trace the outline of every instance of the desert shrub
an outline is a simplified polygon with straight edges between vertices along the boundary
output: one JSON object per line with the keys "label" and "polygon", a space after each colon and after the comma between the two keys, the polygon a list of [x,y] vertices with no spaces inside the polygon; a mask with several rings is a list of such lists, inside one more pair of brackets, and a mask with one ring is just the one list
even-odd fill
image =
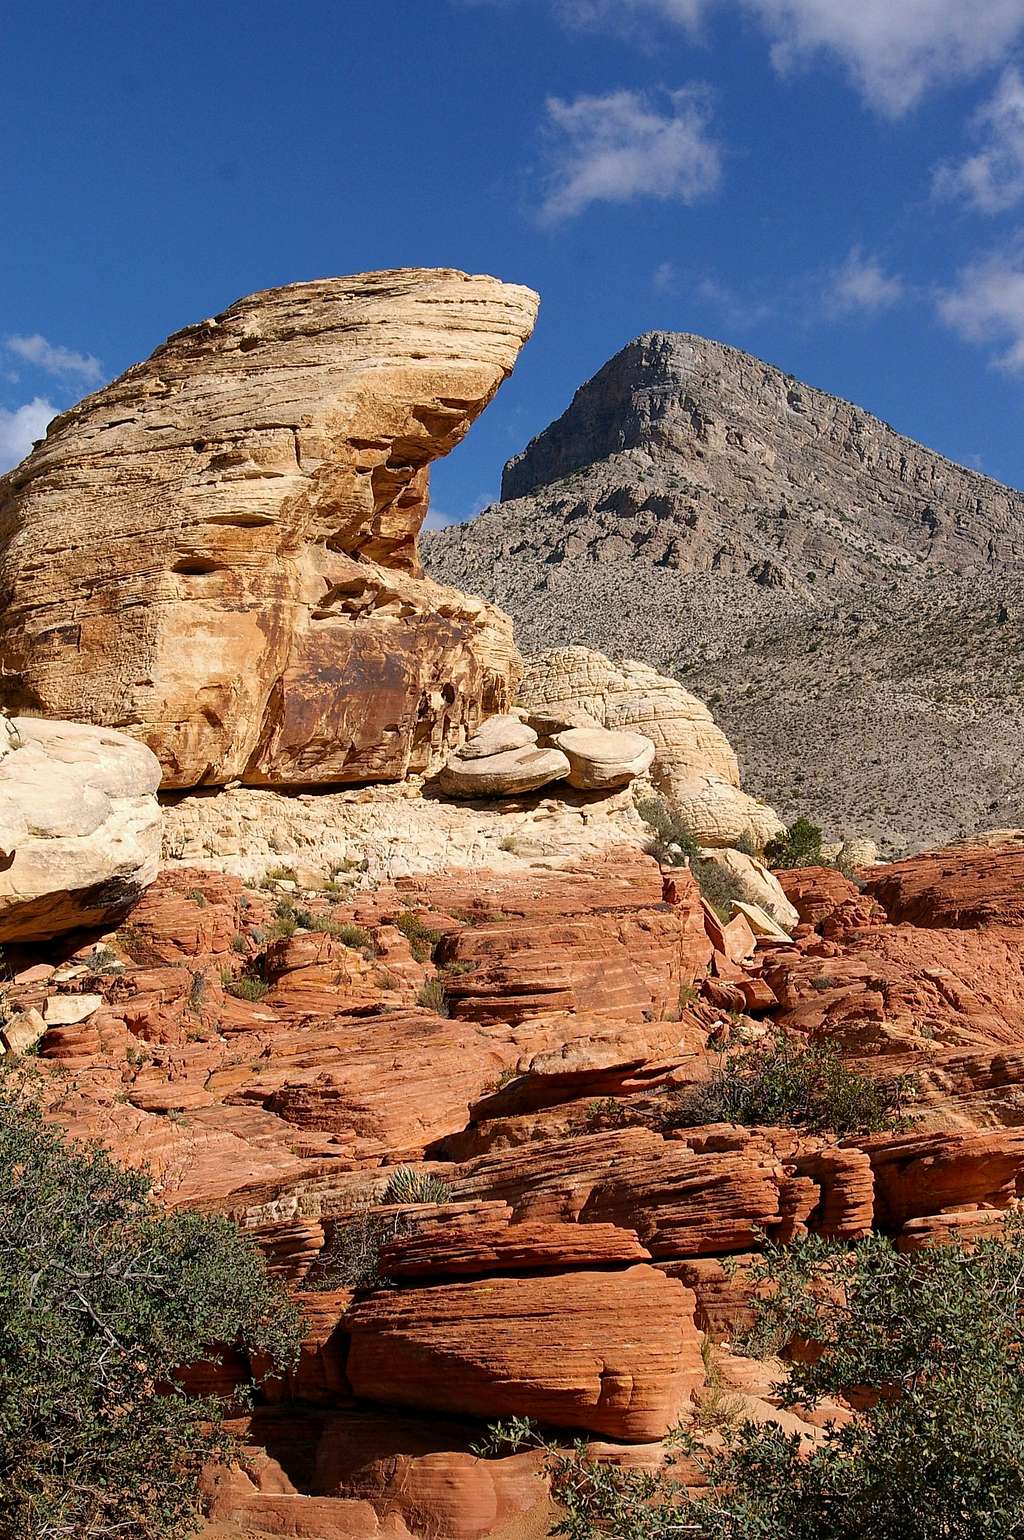
{"label": "desert shrub", "polygon": [[399,916],[395,923],[397,927],[409,941],[411,950],[415,959],[421,963],[430,959],[433,949],[442,938],[442,933],[430,927],[418,916],[410,911]]}
{"label": "desert shrub", "polygon": [[401,1215],[381,1215],[370,1208],[360,1210],[344,1223],[335,1226],[329,1241],[304,1281],[303,1287],[313,1292],[325,1292],[343,1288],[369,1290],[392,1286],[380,1271],[380,1252],[385,1245],[396,1238],[403,1228]]}
{"label": "desert shrub", "polygon": [[319,918],[314,922],[313,929],[325,932],[333,936],[351,949],[368,952],[374,948],[370,932],[363,927],[353,923],[338,923],[326,918]]}
{"label": "desert shrub", "polygon": [[216,1358],[218,1343],[268,1355],[281,1368],[294,1361],[299,1341],[299,1318],[267,1273],[263,1258],[226,1219],[182,1212],[168,1213],[150,1201],[148,1174],[120,1169],[101,1149],[68,1143],[43,1121],[30,1086],[0,1074],[0,1369],[0,1538],[22,1540],[112,1536],[141,1540],[187,1535],[197,1527],[199,1474],[207,1459],[225,1448],[223,1403],[215,1397],[189,1398],[174,1377],[179,1365]]}
{"label": "desert shrub", "polygon": [[913,1083],[906,1077],[887,1082],[873,1081],[850,1070],[830,1042],[795,1040],[780,1031],[753,1048],[729,1055],[724,1064],[708,1079],[681,1092],[667,1116],[666,1127],[692,1127],[719,1121],[744,1125],[794,1126],[841,1137],[896,1129],[905,1126],[905,1109],[913,1097]]}
{"label": "desert shrub", "polygon": [[613,1536],[621,1540],[863,1540],[1017,1540],[1024,1531],[1024,1380],[1019,1359],[1024,1320],[1024,1222],[1014,1214],[1003,1237],[900,1254],[889,1239],[873,1235],[849,1248],[812,1237],[783,1248],[769,1247],[750,1280],[769,1295],[754,1302],[756,1323],[747,1351],[770,1351],[793,1339],[816,1344],[816,1353],[801,1352],[778,1389],[782,1405],[818,1406],[824,1397],[856,1391],[856,1411],[849,1423],[827,1424],[821,1441],[810,1450],[774,1424],[719,1423],[715,1450],[685,1438],[682,1445],[701,1471],[702,1487],[689,1491],[669,1473],[654,1474],[593,1463],[582,1441],[567,1452],[547,1444],[522,1418],[494,1430],[487,1454],[540,1442],[564,1513],[553,1532],[579,1540]]}
{"label": "desert shrub", "polygon": [[704,857],[698,844],[670,804],[660,797],[650,797],[638,800],[637,809],[641,817],[651,828],[654,836],[645,849],[662,865],[689,867],[705,900],[723,920],[727,920],[731,912],[730,906],[733,901],[745,901],[749,896],[743,882],[733,873],[712,859]]}
{"label": "desert shrub", "polygon": [[418,992],[417,997],[417,1004],[442,1016],[448,1016],[450,1012],[449,999],[442,979],[435,976],[425,981]]}
{"label": "desert shrub", "polygon": [[379,1201],[383,1204],[437,1204],[449,1202],[452,1194],[450,1185],[442,1179],[430,1173],[420,1172],[408,1167],[399,1167],[392,1173]]}
{"label": "desert shrub", "polygon": [[255,975],[245,974],[233,978],[229,977],[224,982],[225,992],[235,998],[251,1002],[255,1002],[264,998],[269,991],[270,986],[265,980]]}
{"label": "desert shrub", "polygon": [[772,869],[786,869],[827,864],[822,854],[822,830],[804,817],[798,817],[785,832],[768,843],[765,850],[765,862]]}

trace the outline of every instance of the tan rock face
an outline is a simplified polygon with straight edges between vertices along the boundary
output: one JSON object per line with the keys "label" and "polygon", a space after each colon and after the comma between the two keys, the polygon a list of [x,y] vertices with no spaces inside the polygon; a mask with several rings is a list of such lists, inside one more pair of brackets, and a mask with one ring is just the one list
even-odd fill
{"label": "tan rock face", "polygon": [[[705,704],[675,681],[638,660],[615,663],[601,653],[584,647],[573,646],[553,649],[528,657],[517,699],[520,709],[539,732],[557,731],[562,724],[574,731],[581,731],[587,717],[608,730],[642,735],[654,744],[655,753],[648,766],[654,787],[677,807],[691,833],[704,845],[728,846],[745,836],[760,847],[783,830],[782,822],[771,808],[741,790],[737,756]],[[562,733],[555,741],[564,748]]]}
{"label": "tan rock face", "polygon": [[0,651],[6,704],[13,710],[124,727],[147,742],[161,760],[165,786],[243,782],[305,784],[387,780],[434,768],[481,718],[509,708],[519,671],[509,621],[497,609],[422,578],[415,543],[426,507],[427,466],[455,445],[510,371],[534,321],[538,299],[530,290],[449,270],[409,269],[292,285],[250,296],[216,317],[175,334],[146,361],[60,418],[30,458],[0,482]]}

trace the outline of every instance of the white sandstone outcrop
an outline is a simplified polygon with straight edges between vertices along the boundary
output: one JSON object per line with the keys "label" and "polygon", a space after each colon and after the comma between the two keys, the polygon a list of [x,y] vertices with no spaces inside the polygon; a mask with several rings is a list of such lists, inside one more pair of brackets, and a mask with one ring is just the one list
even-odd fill
{"label": "white sandstone outcrop", "polygon": [[12,745],[11,726],[19,741],[0,756],[0,941],[42,939],[80,927],[103,924],[122,917],[158,875],[161,834],[160,812],[155,793],[160,781],[160,763],[145,745],[108,728],[23,717],[5,720],[4,740]]}

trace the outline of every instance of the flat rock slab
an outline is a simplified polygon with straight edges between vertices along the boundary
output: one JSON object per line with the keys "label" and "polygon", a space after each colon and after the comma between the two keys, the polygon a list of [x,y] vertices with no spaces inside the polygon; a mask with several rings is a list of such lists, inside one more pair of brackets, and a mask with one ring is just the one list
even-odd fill
{"label": "flat rock slab", "polygon": [[460,749],[456,751],[455,758],[462,760],[475,760],[536,744],[538,734],[533,728],[516,716],[508,714],[493,716],[482,724]]}
{"label": "flat rock slab", "polygon": [[479,759],[453,759],[445,766],[438,779],[439,789],[447,795],[465,797],[517,795],[535,790],[552,782],[567,779],[570,773],[570,761],[565,754],[554,748],[544,749],[529,745]]}
{"label": "flat rock slab", "polygon": [[87,1019],[103,1005],[103,996],[96,994],[83,994],[79,995],[52,996],[47,999],[44,1012],[44,1019],[46,1026],[64,1026],[75,1025]]}
{"label": "flat rock slab", "polygon": [[569,783],[578,789],[604,789],[625,785],[650,768],[656,752],[654,743],[643,735],[626,731],[614,731],[596,727],[572,727],[552,737],[552,745],[566,754],[570,764]]}

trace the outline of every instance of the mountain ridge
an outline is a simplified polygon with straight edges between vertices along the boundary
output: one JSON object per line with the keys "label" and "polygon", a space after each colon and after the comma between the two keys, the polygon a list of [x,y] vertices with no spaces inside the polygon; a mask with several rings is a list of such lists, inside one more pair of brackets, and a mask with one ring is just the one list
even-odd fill
{"label": "mountain ridge", "polygon": [[[838,834],[869,833],[894,853],[1024,815],[1020,785],[1024,590],[1024,494],[928,449],[863,409],[726,344],[684,333],[649,332],[628,343],[576,392],[567,410],[506,466],[502,498],[469,523],[432,534],[424,541],[424,560],[436,577],[482,593],[512,614],[525,650],[579,641],[670,669],[712,704],[737,747],[750,788],[790,816],[804,811]],[[850,795],[850,759],[864,763],[864,797]],[[852,717],[840,730],[833,722],[837,711]]]}

